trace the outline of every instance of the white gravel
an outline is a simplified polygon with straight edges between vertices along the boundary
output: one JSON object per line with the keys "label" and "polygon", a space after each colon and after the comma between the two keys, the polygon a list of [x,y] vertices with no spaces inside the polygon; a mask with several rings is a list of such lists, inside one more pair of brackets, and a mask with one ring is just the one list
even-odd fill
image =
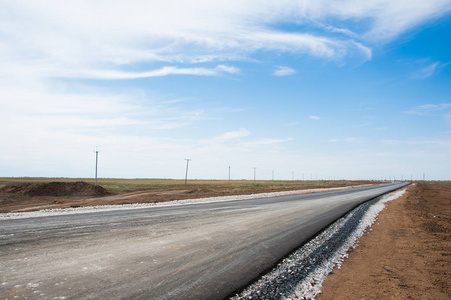
{"label": "white gravel", "polygon": [[333,271],[336,264],[339,269],[343,261],[348,257],[347,253],[351,247],[355,248],[358,244],[359,239],[363,236],[367,228],[374,224],[379,214],[385,207],[385,203],[396,199],[400,197],[405,193],[406,189],[394,192],[384,196],[376,203],[372,205],[364,215],[354,232],[348,238],[344,244],[338,249],[337,249],[332,258],[326,261],[318,268],[302,281],[298,283],[297,288],[292,298],[284,298],[287,299],[314,299],[321,291],[322,284],[327,277],[329,273]]}
{"label": "white gravel", "polygon": [[294,252],[280,263],[271,271],[264,275],[257,281],[248,287],[241,293],[231,298],[233,300],[256,299],[279,299],[284,300],[293,299],[313,299],[321,293],[322,283],[337,264],[339,269],[349,249],[357,246],[358,241],[365,232],[377,219],[378,215],[384,208],[386,202],[397,199],[404,194],[406,189],[402,189],[383,196],[373,204],[364,204],[358,207],[342,218],[338,220],[328,228],[306,244]]}
{"label": "white gravel", "polygon": [[0,220],[42,217],[63,215],[74,214],[89,213],[105,211],[121,210],[136,209],[156,207],[182,205],[230,201],[272,197],[290,195],[310,193],[348,189],[368,186],[370,185],[361,185],[357,186],[330,188],[308,189],[267,193],[262,193],[246,195],[241,195],[217,197],[199,198],[195,199],[177,200],[168,202],[150,203],[125,204],[123,205],[107,205],[59,209],[50,209],[28,212],[6,213],[0,213]]}

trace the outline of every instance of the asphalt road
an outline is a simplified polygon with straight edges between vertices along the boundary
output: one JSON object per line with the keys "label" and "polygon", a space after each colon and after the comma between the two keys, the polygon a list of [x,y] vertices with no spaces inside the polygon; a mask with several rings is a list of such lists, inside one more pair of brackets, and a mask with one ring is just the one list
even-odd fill
{"label": "asphalt road", "polygon": [[130,210],[101,212],[47,217],[0,220],[0,298],[61,299],[121,299],[125,298],[142,299],[222,299],[247,283],[272,266],[284,256],[305,242],[323,228],[360,203],[401,187],[406,184],[398,183],[385,185],[329,192],[247,200]]}

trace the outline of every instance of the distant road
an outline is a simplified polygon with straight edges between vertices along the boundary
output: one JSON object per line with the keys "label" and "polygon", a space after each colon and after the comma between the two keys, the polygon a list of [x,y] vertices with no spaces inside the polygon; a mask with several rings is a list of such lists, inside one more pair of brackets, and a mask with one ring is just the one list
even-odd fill
{"label": "distant road", "polygon": [[254,278],[333,221],[360,203],[408,184],[402,183],[391,184],[319,193],[213,203],[101,212],[47,217],[0,220],[0,298],[28,297],[34,299],[70,299],[117,299],[122,298],[145,299],[222,299]]}

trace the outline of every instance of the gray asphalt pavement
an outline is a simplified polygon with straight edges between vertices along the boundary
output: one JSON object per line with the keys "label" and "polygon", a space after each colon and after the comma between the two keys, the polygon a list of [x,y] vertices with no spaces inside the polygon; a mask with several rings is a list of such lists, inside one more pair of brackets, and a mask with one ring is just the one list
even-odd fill
{"label": "gray asphalt pavement", "polygon": [[283,257],[306,241],[326,226],[360,203],[407,185],[402,183],[327,192],[257,199],[128,210],[113,211],[46,217],[0,220],[0,298],[65,299],[222,299],[272,266]]}

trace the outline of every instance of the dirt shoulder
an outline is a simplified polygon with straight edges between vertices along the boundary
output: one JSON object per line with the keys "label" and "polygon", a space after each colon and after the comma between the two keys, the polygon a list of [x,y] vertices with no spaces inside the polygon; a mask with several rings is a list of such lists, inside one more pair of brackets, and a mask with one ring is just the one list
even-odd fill
{"label": "dirt shoulder", "polygon": [[[156,181],[130,180],[125,181],[117,180],[108,180],[104,186],[106,190],[102,192],[97,191],[100,186],[89,185],[78,181],[66,182],[12,182],[13,186],[7,185],[0,189],[0,213],[34,211],[48,209],[105,205],[115,205],[139,203],[153,203],[189,199],[222,196],[244,195],[248,194],[324,188],[347,187],[381,183],[379,182],[353,181],[306,181],[284,182],[279,181],[271,182],[252,182],[240,181],[231,183],[216,181],[209,181],[192,183],[185,185],[183,181],[163,180]],[[114,192],[113,188],[122,183],[126,192]],[[142,183],[140,186],[135,183]]]}
{"label": "dirt shoulder", "polygon": [[441,184],[427,183],[418,183],[409,187],[406,194],[397,200],[387,203],[378,220],[368,232],[360,240],[359,245],[350,252],[340,269],[336,268],[323,284],[322,293],[316,298],[320,300],[334,299],[451,299],[451,182]]}

